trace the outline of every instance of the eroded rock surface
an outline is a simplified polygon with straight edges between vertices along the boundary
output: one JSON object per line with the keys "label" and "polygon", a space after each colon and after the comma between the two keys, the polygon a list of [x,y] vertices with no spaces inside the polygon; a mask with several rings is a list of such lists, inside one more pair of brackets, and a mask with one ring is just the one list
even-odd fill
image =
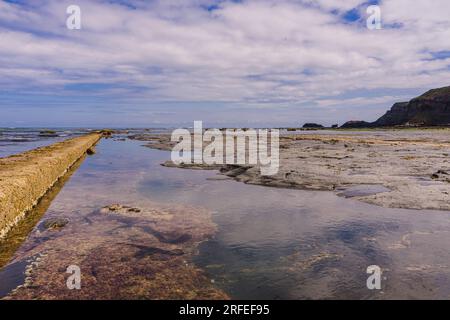
{"label": "eroded rock surface", "polygon": [[[42,232],[33,234],[33,238],[9,265],[26,263],[25,271],[26,275],[25,281],[8,295],[5,299],[225,299],[229,297],[214,286],[201,270],[191,263],[191,257],[196,253],[198,244],[212,236],[216,230],[208,212],[195,208],[168,208],[150,207],[140,208],[118,204],[113,204],[97,210],[75,222],[68,224],[57,233]],[[70,265],[79,266],[81,273],[81,290],[69,290],[66,284],[69,274],[65,272]]]}
{"label": "eroded rock surface", "polygon": [[[367,186],[374,185],[373,193],[353,193],[352,198],[369,203],[387,207],[418,209],[429,209],[450,210],[450,133],[450,129],[416,130],[391,130],[379,131],[371,130],[358,132],[350,131],[341,131],[337,133],[287,135],[280,138],[280,168],[277,174],[270,176],[261,175],[259,166],[223,165],[210,166],[203,164],[175,164],[167,161],[163,165],[172,167],[202,169],[219,169],[222,174],[245,183],[277,187],[335,191],[346,196],[352,192],[343,192],[348,188],[362,185]],[[162,143],[168,140],[167,136],[163,139],[153,138]]]}

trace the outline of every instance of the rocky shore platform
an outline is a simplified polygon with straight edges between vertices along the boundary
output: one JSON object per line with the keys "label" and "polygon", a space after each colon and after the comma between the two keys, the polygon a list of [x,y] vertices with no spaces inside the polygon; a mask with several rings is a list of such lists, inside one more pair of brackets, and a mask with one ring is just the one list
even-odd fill
{"label": "rocky shore platform", "polygon": [[[371,129],[363,131],[347,130],[337,130],[319,133],[289,134],[280,137],[280,168],[277,174],[270,176],[261,175],[258,166],[242,165],[222,165],[184,164],[176,165],[169,160],[161,165],[189,169],[219,169],[221,174],[245,183],[275,187],[333,191],[341,196],[380,206],[395,208],[450,210],[450,129],[413,129],[381,130]],[[146,141],[146,147],[164,150],[171,150],[173,143],[168,135],[148,135],[132,138],[136,140]]]}

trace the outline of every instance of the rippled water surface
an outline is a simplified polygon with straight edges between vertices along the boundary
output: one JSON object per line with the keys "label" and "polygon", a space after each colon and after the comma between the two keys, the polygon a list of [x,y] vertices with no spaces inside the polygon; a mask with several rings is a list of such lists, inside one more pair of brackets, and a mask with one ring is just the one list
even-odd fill
{"label": "rippled water surface", "polygon": [[[147,149],[134,140],[118,141],[111,139],[101,141],[97,148],[97,153],[84,161],[45,210],[44,218],[65,217],[82,230],[84,218],[100,207],[114,203],[120,203],[139,206],[151,202],[205,208],[211,211],[218,230],[214,238],[201,244],[195,260],[196,265],[204,269],[217,286],[234,298],[255,299],[295,299],[342,298],[365,299],[416,298],[450,298],[450,212],[423,211],[383,208],[340,197],[330,192],[316,192],[252,186],[229,180],[214,180],[218,172],[179,169],[162,167],[160,163],[168,159],[169,152]],[[23,270],[18,264],[10,265],[0,271],[0,294],[19,284]],[[366,268],[370,265],[378,265],[383,269],[382,290],[371,291],[366,288]],[[34,237],[40,231],[37,225],[13,257],[16,262],[34,247],[36,239],[46,241],[41,237]]]}
{"label": "rippled water surface", "polygon": [[86,132],[86,130],[76,129],[55,129],[50,133],[45,131],[49,129],[22,128],[24,129],[8,128],[0,128],[0,157],[3,157],[33,149],[39,147],[45,146]]}

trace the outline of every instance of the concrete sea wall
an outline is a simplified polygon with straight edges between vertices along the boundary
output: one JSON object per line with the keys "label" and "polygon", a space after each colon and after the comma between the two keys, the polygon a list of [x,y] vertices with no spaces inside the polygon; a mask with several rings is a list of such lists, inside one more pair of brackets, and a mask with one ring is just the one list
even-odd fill
{"label": "concrete sea wall", "polygon": [[70,139],[47,146],[4,158],[0,158],[0,239],[3,238],[12,227],[25,216],[26,212],[33,208],[37,203],[54,184],[67,172],[69,168],[100,140],[101,134],[94,133],[83,136]]}

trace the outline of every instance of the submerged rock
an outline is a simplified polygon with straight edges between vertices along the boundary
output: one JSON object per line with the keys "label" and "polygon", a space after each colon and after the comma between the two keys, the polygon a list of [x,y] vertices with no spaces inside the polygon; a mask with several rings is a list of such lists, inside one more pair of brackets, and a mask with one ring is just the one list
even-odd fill
{"label": "submerged rock", "polygon": [[106,206],[100,209],[100,213],[106,214],[111,213],[121,214],[134,213],[140,213],[141,211],[141,209],[133,207],[120,205],[121,204],[115,204],[107,206]]}
{"label": "submerged rock", "polygon": [[69,222],[69,220],[65,218],[51,218],[44,220],[41,225],[46,230],[51,230],[60,229],[66,226]]}
{"label": "submerged rock", "polygon": [[[41,252],[45,252],[46,256],[41,258],[38,268],[34,268],[27,279],[27,284],[17,287],[4,299],[228,299],[227,295],[213,285],[205,273],[190,261],[195,254],[199,243],[211,237],[217,231],[209,212],[202,209],[186,207],[159,207],[150,205],[142,207],[129,206],[120,204],[112,204],[95,211],[88,216],[90,223],[78,225],[73,223],[69,231],[52,238],[37,234],[33,246],[22,255],[17,256],[14,262],[27,261]],[[66,284],[68,276],[66,269],[71,265],[79,266],[82,275],[81,290],[68,290]],[[59,225],[61,220],[48,221],[49,226]]]}
{"label": "submerged rock", "polygon": [[95,148],[96,147],[90,147],[92,148],[88,148],[86,152],[88,155],[94,155],[96,153]]}
{"label": "submerged rock", "polygon": [[39,136],[42,137],[57,137],[58,135],[56,131],[52,130],[42,130],[44,131],[40,131]]}

